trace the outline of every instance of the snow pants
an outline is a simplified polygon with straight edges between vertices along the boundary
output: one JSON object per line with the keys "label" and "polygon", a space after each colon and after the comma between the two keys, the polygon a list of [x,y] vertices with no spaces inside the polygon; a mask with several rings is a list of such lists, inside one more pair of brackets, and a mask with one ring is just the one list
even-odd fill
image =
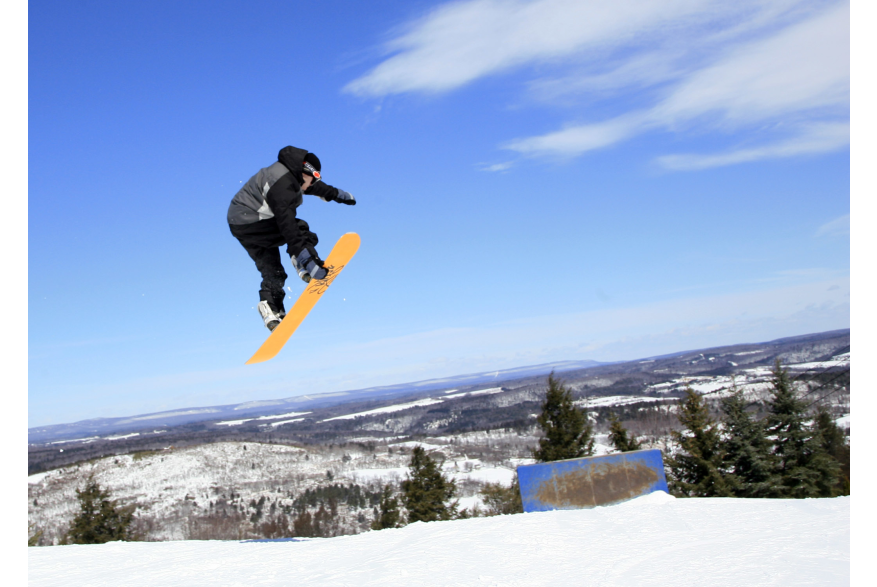
{"label": "snow pants", "polygon": [[301,219],[296,219],[300,233],[304,238],[304,247],[294,249],[281,234],[273,217],[250,224],[229,225],[232,235],[237,238],[255,264],[262,277],[261,287],[259,291],[260,301],[266,301],[275,312],[285,312],[284,302],[285,294],[283,287],[288,276],[282,265],[279,247],[287,244],[287,253],[292,257],[296,255],[305,247],[315,247],[319,241],[317,235],[310,231],[308,223]]}

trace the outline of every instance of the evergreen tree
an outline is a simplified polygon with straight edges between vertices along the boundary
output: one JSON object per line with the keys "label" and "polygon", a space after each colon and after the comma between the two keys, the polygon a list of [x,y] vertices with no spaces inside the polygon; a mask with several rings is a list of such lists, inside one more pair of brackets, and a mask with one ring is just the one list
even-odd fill
{"label": "evergreen tree", "polygon": [[458,501],[451,502],[456,492],[455,482],[444,476],[435,460],[430,457],[422,447],[418,446],[413,450],[409,468],[408,478],[402,482],[402,489],[409,522],[424,521],[448,520],[454,518],[457,514]]}
{"label": "evergreen tree", "polygon": [[721,470],[723,455],[718,425],[709,414],[708,408],[701,396],[689,387],[685,392],[685,396],[679,405],[678,419],[683,428],[682,431],[671,431],[671,437],[678,447],[668,459],[668,467],[670,474],[670,488],[676,495],[691,497],[728,497],[733,495]]}
{"label": "evergreen tree", "polygon": [[838,482],[839,464],[823,449],[821,436],[816,426],[808,424],[807,407],[795,392],[787,372],[777,359],[774,371],[772,395],[768,403],[767,434],[773,443],[774,471],[779,478],[779,496],[796,498],[817,497],[828,497],[834,495],[834,488]]}
{"label": "evergreen tree", "polygon": [[130,525],[133,519],[134,506],[120,507],[111,498],[109,490],[103,489],[91,475],[87,481],[84,490],[77,489],[76,493],[80,506],[80,512],[73,520],[65,538],[67,543],[76,544],[99,544],[111,541],[130,540],[134,537],[130,530]]}
{"label": "evergreen tree", "polygon": [[742,392],[734,388],[731,395],[722,399],[721,404],[724,425],[723,454],[723,467],[727,481],[735,496],[740,497],[775,497],[777,493],[777,480],[773,473],[774,468],[770,444],[765,435],[764,426],[761,421],[753,419],[746,410],[747,404]]}
{"label": "evergreen tree", "polygon": [[398,499],[394,496],[390,485],[386,484],[383,489],[379,506],[378,514],[371,525],[371,529],[375,530],[379,530],[387,528],[395,528],[402,525]]}
{"label": "evergreen tree", "polygon": [[335,535],[335,518],[331,510],[327,511],[324,504],[320,504],[319,508],[313,517],[313,522],[314,536],[321,537],[330,537]]}
{"label": "evergreen tree", "polygon": [[844,433],[836,423],[834,419],[826,409],[819,409],[815,421],[815,425],[822,441],[822,449],[839,463],[838,482],[834,489],[834,495],[850,495],[850,448],[847,444]]}
{"label": "evergreen tree", "polygon": [[302,509],[293,521],[293,526],[292,531],[295,536],[308,537],[330,537],[337,534],[337,521],[334,515],[321,503],[319,508],[313,515],[306,509]]}
{"label": "evergreen tree", "polygon": [[610,427],[609,440],[617,451],[622,452],[627,452],[641,449],[641,443],[634,437],[628,437],[628,431],[624,427],[622,423],[614,413],[610,413]]}
{"label": "evergreen tree", "polygon": [[293,533],[295,536],[306,537],[314,537],[318,536],[318,527],[315,528],[313,517],[308,510],[305,509],[300,511],[293,521]]}
{"label": "evergreen tree", "polygon": [[519,483],[517,473],[508,488],[498,483],[488,483],[481,489],[480,493],[487,510],[486,515],[490,516],[523,513],[523,509]]}
{"label": "evergreen tree", "polygon": [[583,457],[592,455],[594,443],[592,426],[585,413],[574,405],[570,390],[564,387],[554,376],[553,371],[549,376],[546,397],[542,404],[542,410],[537,420],[545,435],[539,441],[539,448],[534,451],[534,458],[541,463]]}

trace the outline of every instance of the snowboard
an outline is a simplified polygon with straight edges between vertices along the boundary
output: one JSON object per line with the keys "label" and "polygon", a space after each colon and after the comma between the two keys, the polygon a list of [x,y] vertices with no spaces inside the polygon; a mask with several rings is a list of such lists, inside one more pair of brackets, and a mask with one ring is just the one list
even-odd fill
{"label": "snowboard", "polygon": [[323,264],[328,271],[326,278],[318,280],[311,280],[279,325],[273,330],[267,339],[251,358],[245,364],[252,364],[266,361],[276,356],[325,292],[356,253],[360,245],[360,236],[355,233],[345,233],[338,241]]}

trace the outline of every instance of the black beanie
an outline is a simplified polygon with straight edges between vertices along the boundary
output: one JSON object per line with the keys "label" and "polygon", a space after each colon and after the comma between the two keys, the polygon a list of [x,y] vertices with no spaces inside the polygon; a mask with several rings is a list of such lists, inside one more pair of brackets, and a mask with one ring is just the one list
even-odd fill
{"label": "black beanie", "polygon": [[316,170],[321,172],[321,163],[318,157],[313,153],[308,152],[304,159],[305,163],[306,162],[313,166]]}

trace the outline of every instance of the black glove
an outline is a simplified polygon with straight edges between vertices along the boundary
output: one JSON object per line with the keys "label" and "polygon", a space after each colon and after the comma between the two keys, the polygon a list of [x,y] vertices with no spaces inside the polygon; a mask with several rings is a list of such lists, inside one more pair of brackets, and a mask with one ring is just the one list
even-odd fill
{"label": "black glove", "polygon": [[313,247],[306,247],[296,256],[291,259],[294,267],[302,280],[307,283],[312,279],[322,280],[326,278],[328,272],[323,266],[323,262],[318,256]]}
{"label": "black glove", "polygon": [[356,201],[353,195],[350,193],[340,189],[337,189],[338,193],[335,199],[337,202],[348,205],[355,205]]}

